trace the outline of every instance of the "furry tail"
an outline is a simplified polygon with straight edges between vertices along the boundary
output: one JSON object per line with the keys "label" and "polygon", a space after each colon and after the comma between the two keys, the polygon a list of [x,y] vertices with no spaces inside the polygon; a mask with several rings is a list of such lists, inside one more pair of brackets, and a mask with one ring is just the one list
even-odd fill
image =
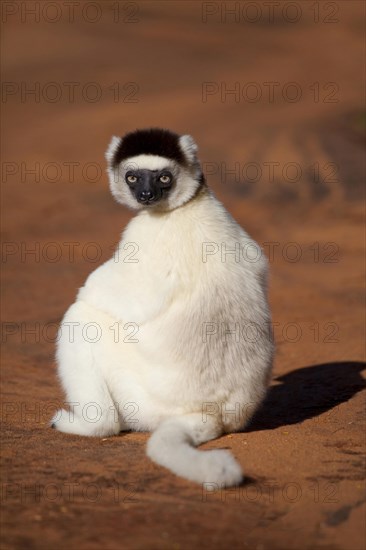
{"label": "furry tail", "polygon": [[206,422],[203,422],[201,414],[190,414],[171,418],[162,422],[150,438],[147,445],[147,454],[155,462],[167,468],[176,474],[192,481],[200,483],[215,483],[224,486],[238,485],[243,480],[243,474],[240,466],[231,453],[225,450],[199,451],[193,447],[221,435],[221,429],[217,420],[213,417],[208,417]]}

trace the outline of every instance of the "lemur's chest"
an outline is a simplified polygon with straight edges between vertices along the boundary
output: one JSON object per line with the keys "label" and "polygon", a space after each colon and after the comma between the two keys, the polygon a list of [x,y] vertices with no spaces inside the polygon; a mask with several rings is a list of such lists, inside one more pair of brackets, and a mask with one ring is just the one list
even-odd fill
{"label": "lemur's chest", "polygon": [[[145,216],[134,219],[125,232],[118,249],[123,262],[122,269],[130,271],[129,275],[138,279],[150,279],[152,286],[158,282],[164,284],[165,280],[174,277],[183,281],[187,278],[196,277],[202,269],[202,250],[204,239],[195,219],[187,214],[184,216],[180,213],[174,212],[166,216],[159,218]],[[133,251],[133,256],[127,256],[123,253],[128,250]]]}
{"label": "lemur's chest", "polygon": [[[238,237],[234,226],[214,215],[215,203],[209,204],[202,202],[170,213],[164,216],[140,215],[134,218],[126,228],[116,253],[112,259],[92,273],[80,293],[79,298],[123,321],[143,323],[153,319],[175,306],[180,310],[181,304],[204,302],[201,295],[212,292],[213,288],[221,287],[231,281],[240,268],[239,263],[232,269],[232,254],[224,263],[218,253],[213,254],[208,258],[207,251],[216,252],[223,239],[231,250]],[[229,269],[229,276],[225,277]]]}
{"label": "lemur's chest", "polygon": [[175,301],[181,297],[187,288],[194,288],[194,282],[200,279],[203,266],[201,259],[201,243],[193,238],[183,238],[181,225],[168,223],[154,223],[145,224],[143,229],[135,223],[128,227],[113,258],[92,273],[79,294],[79,298],[116,318],[128,322],[142,323],[151,320],[164,311]]}

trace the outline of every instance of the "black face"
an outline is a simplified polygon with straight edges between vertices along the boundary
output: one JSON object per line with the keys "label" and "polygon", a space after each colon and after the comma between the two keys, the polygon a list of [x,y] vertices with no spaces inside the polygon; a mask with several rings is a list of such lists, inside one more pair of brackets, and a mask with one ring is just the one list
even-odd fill
{"label": "black face", "polygon": [[130,170],[126,172],[125,178],[126,182],[135,198],[140,204],[149,205],[156,203],[167,195],[173,183],[173,175],[168,169],[158,170],[137,169],[139,170]]}

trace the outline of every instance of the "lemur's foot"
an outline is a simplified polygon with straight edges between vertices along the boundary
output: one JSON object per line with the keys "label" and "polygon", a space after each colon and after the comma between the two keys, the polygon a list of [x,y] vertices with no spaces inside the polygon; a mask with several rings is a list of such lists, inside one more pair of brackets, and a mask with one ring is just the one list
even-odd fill
{"label": "lemur's foot", "polygon": [[91,420],[77,414],[73,411],[67,411],[64,409],[60,409],[55,414],[51,422],[51,428],[55,429],[62,432],[72,434],[87,436],[104,437],[118,434],[120,431],[120,422],[116,419],[111,411],[106,411],[100,415],[98,419]]}

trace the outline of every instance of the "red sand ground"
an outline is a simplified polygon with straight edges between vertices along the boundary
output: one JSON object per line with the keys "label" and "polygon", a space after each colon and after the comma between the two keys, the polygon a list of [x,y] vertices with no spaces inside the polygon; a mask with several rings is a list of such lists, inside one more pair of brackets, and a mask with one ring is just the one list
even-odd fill
{"label": "red sand ground", "polygon": [[[101,19],[91,24],[92,12],[81,13],[87,2],[80,3],[72,23],[63,9],[61,19],[51,24],[52,6],[36,21],[20,12],[4,16],[2,59],[6,87],[3,106],[3,203],[2,534],[2,549],[164,549],[213,548],[362,550],[365,540],[365,517],[363,379],[363,232],[362,188],[365,174],[362,137],[363,6],[363,2],[295,2],[302,16],[291,24],[280,10],[271,22],[262,2],[257,2],[263,16],[253,24],[240,11],[238,23],[218,12],[203,22],[201,2],[163,2],[113,3],[100,1]],[[207,444],[203,448],[230,448],[248,475],[242,488],[209,492],[151,463],[145,456],[146,434],[131,433],[103,440],[68,436],[50,430],[48,420],[63,398],[56,377],[53,336],[56,326],[89,272],[111,255],[113,246],[131,215],[113,202],[108,191],[103,155],[111,134],[156,125],[195,135],[210,185],[236,218],[271,255],[271,298],[277,347],[273,381],[266,403],[248,430]],[[204,82],[215,82],[214,94],[201,101]],[[221,90],[234,88],[238,81],[241,97],[220,96]],[[39,82],[39,102],[23,92]],[[226,176],[224,162],[229,169],[239,165],[240,177]],[[68,82],[77,82],[74,101],[67,96]],[[301,167],[301,176],[292,175],[290,161]],[[98,87],[102,92],[97,102],[87,101]],[[263,95],[256,103],[248,100],[256,89]],[[89,163],[97,163],[101,172],[93,184],[95,172]],[[291,94],[300,88],[302,98],[293,103]],[[273,102],[268,97],[269,82],[273,83]],[[75,178],[70,177],[70,162],[75,162]],[[254,171],[259,167],[263,172],[256,183]],[[120,6],[120,20],[115,24],[116,6]],[[319,7],[319,22],[314,21],[314,11]],[[212,10],[227,3],[210,3]],[[48,99],[61,89],[61,98]],[[273,161],[274,177],[267,171]],[[121,101],[115,98],[118,82]],[[84,89],[92,81],[97,87]]]}

